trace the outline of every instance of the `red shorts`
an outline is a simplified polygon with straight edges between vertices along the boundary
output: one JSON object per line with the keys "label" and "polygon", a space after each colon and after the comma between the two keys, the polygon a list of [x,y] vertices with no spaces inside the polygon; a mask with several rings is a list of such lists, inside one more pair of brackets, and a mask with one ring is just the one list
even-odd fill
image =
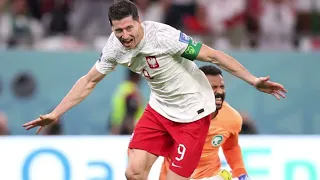
{"label": "red shorts", "polygon": [[140,149],[159,156],[171,157],[172,161],[170,165],[170,170],[183,177],[190,177],[193,172],[196,168],[200,159],[202,151],[210,124],[211,114],[199,120],[189,123],[180,123],[174,122],[162,116],[154,110],[148,105],[144,113],[136,126],[129,145],[129,148],[134,149]]}

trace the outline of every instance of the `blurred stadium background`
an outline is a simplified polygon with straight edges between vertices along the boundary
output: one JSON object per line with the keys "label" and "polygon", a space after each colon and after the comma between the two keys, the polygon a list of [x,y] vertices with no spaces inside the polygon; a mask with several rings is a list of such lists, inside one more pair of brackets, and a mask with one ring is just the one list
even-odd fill
{"label": "blurred stadium background", "polygon": [[[111,31],[107,16],[107,9],[113,0],[0,0],[0,180],[123,180],[127,160],[126,150],[132,128],[141,108],[146,105],[149,94],[149,88],[144,80],[136,80],[124,67],[119,67],[105,78],[85,101],[64,115],[58,123],[46,129],[43,135],[35,137],[35,130],[27,132],[22,128],[22,124],[52,110],[69,90],[79,77],[85,74],[99,57],[101,50]],[[151,20],[166,23],[180,29],[200,41],[231,54],[258,76],[270,75],[272,80],[282,83],[288,90],[287,99],[276,101],[273,97],[262,94],[238,79],[224,73],[227,92],[226,100],[242,114],[244,121],[240,143],[243,148],[243,154],[249,174],[254,180],[320,180],[320,106],[320,79],[320,0],[135,0],[142,20]],[[155,180],[159,171],[159,160],[150,175],[150,180]],[[223,165],[228,168],[222,155]]]}

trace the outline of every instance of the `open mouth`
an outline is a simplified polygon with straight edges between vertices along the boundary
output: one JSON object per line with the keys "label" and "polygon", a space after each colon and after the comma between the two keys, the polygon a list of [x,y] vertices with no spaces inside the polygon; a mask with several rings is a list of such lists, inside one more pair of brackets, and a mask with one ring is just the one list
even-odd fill
{"label": "open mouth", "polygon": [[216,103],[218,104],[222,104],[222,98],[215,98]]}
{"label": "open mouth", "polygon": [[130,47],[133,41],[133,39],[129,39],[131,40],[122,40],[122,44],[127,47]]}

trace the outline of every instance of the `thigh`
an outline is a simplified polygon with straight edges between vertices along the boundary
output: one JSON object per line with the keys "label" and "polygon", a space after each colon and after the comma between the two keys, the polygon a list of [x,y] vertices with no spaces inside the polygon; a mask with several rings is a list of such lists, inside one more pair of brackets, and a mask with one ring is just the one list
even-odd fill
{"label": "thigh", "polygon": [[130,141],[129,146],[130,149],[138,149],[146,151],[157,156],[168,156],[170,152],[173,141],[170,135],[165,128],[159,121],[159,114],[155,111],[148,105],[145,111],[140,119],[137,124],[135,128]]}
{"label": "thigh", "polygon": [[171,130],[169,132],[174,140],[174,144],[171,150],[171,159],[170,170],[181,176],[186,177],[190,177],[197,166],[199,162],[203,148],[210,124],[211,119],[211,115],[210,115],[191,123],[186,123],[184,124],[178,123],[167,129]]}

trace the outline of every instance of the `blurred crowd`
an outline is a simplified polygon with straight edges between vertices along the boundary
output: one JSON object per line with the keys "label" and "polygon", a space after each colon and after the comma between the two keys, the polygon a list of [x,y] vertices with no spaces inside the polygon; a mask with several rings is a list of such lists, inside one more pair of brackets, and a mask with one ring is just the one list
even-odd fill
{"label": "blurred crowd", "polygon": [[[218,49],[227,49],[238,50],[247,49],[288,51],[293,50],[301,50],[308,51],[320,49],[320,0],[132,0],[138,5],[141,21],[150,20],[165,23],[175,27],[193,36],[194,38]],[[108,7],[114,0],[0,0],[0,48],[30,48],[40,50],[75,50],[94,49],[100,51],[112,31],[108,22]]]}

